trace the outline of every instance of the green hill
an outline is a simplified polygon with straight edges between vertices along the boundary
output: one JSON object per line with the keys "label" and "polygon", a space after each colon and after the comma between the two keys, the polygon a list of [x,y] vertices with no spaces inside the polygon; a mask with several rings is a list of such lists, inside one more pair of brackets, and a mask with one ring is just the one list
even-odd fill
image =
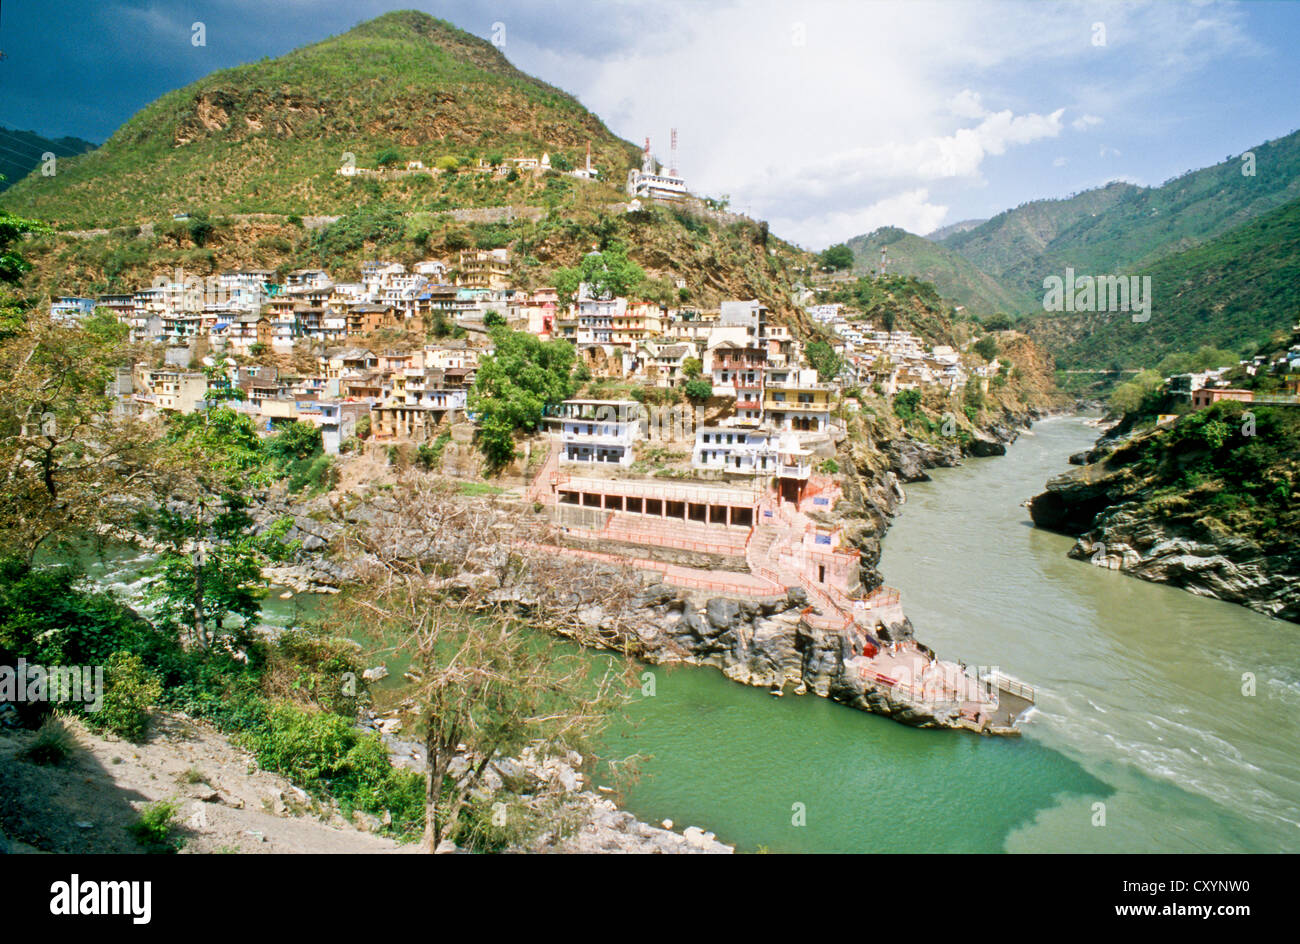
{"label": "green hill", "polygon": [[1027,328],[1029,334],[1053,352],[1061,368],[1153,367],[1167,353],[1193,351],[1204,344],[1249,353],[1300,320],[1300,202],[1299,198],[1196,247],[1169,256],[1141,271],[1150,276],[1153,300],[1150,320],[1134,324],[1128,315],[1072,314],[1036,316]]}
{"label": "green hill", "polygon": [[986,315],[1001,311],[1014,314],[1032,310],[1040,306],[1032,296],[1009,288],[979,269],[976,265],[942,244],[914,235],[896,227],[884,227],[871,233],[855,237],[847,242],[855,256],[854,271],[865,273],[878,266],[882,247],[886,248],[888,255],[888,270],[892,273],[912,276],[935,285],[942,296],[957,305],[965,306],[972,314]]}
{"label": "green hill", "polygon": [[[417,159],[430,166],[446,155],[470,165],[480,158],[539,157],[544,151],[577,167],[590,143],[594,165],[616,186],[637,157],[636,147],[616,137],[573,97],[514,68],[494,45],[423,13],[405,11],[386,14],[342,34],[273,59],[218,71],[143,108],[96,151],[60,162],[57,177],[29,176],[4,194],[9,209],[65,227],[102,227],[170,218],[176,212],[338,214],[356,207],[359,197],[392,199],[414,210],[508,203],[533,182],[528,174],[517,182],[482,174],[415,175],[383,180],[337,175],[345,153],[354,154],[357,167],[374,168],[381,152],[391,149],[400,166]],[[546,178],[546,196],[558,201],[586,184],[557,173]]]}
{"label": "green hill", "polygon": [[[942,244],[992,276],[1009,281],[1005,274],[1049,251],[1061,236],[1085,220],[1094,218],[1141,188],[1117,182],[1064,199],[1049,199],[1033,201],[999,214],[981,225],[946,238]],[[1022,286],[1032,293],[1041,295],[1041,277],[1036,285]]]}
{"label": "green hill", "polygon": [[66,136],[55,139],[47,138],[32,131],[20,131],[0,126],[0,173],[4,178],[0,183],[0,191],[4,191],[30,172],[39,169],[44,154],[51,153],[60,158],[74,156],[95,149],[95,144],[79,138]]}
{"label": "green hill", "polygon": [[1154,189],[1116,183],[1063,200],[1036,201],[998,215],[981,226],[945,239],[943,244],[1012,288],[1041,297],[1043,279],[1072,267],[1079,274],[1142,274],[1150,264],[1220,235],[1300,196],[1300,131],[1253,148],[1255,175],[1243,175],[1243,163],[1237,155],[1213,166],[1183,174]]}

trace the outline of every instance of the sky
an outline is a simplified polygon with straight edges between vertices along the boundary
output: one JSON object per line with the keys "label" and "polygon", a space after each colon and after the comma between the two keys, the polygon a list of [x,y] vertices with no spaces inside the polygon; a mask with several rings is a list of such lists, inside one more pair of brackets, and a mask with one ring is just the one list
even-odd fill
{"label": "sky", "polygon": [[[679,129],[679,167],[693,193],[729,197],[733,208],[769,221],[774,233],[813,250],[889,224],[923,235],[956,221],[985,218],[1033,199],[1062,197],[1116,180],[1151,186],[1300,128],[1300,3],[1161,0],[1152,3],[829,0],[704,2],[700,0],[342,0],[2,0],[0,15],[0,126],[102,142],[133,113],[160,95],[218,69],[286,53],[392,9],[421,9],[498,44],[512,64],[575,95],[618,135],[640,144],[646,136],[666,163],[671,128]],[[191,43],[194,23],[203,23],[206,46]]]}

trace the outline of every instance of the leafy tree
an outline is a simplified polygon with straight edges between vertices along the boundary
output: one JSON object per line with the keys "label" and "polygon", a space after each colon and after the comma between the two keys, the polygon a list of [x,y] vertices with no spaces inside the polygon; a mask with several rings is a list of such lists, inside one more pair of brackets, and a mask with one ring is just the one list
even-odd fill
{"label": "leafy tree", "polygon": [[700,359],[696,357],[688,357],[683,360],[681,369],[685,379],[690,380],[699,379],[702,375],[702,363]]}
{"label": "leafy tree", "polygon": [[533,431],[539,427],[545,409],[571,396],[575,388],[572,376],[575,353],[570,342],[559,339],[544,342],[532,335],[498,326],[489,330],[495,351],[480,361],[468,408],[478,416],[480,445],[491,466],[498,469],[511,461],[515,454],[513,436],[516,431]]}
{"label": "leafy tree", "polygon": [[190,238],[196,246],[201,247],[205,246],[208,240],[215,231],[215,226],[210,220],[206,212],[200,212],[191,215],[187,227]]}
{"label": "leafy tree", "polygon": [[484,326],[490,329],[507,325],[506,319],[498,310],[490,309],[484,314]]}
{"label": "leafy tree", "polygon": [[282,518],[262,534],[255,533],[245,498],[228,491],[217,504],[201,501],[194,512],[160,509],[155,518],[155,528],[170,541],[170,549],[161,554],[151,571],[153,578],[144,595],[155,608],[155,619],[166,631],[174,631],[204,650],[218,644],[233,649],[248,645],[248,634],[258,617],[267,582],[262,572],[262,564],[287,560],[299,548],[299,542],[283,543],[282,538],[294,523],[291,517]]}
{"label": "leafy tree", "polygon": [[806,354],[809,361],[817,371],[819,379],[826,382],[832,382],[836,380],[843,369],[843,360],[834,350],[831,344],[820,338],[809,342],[806,348]]}
{"label": "leafy tree", "polygon": [[121,494],[141,494],[154,478],[152,433],[138,420],[113,415],[113,400],[105,393],[116,363],[124,356],[126,327],[101,310],[77,326],[57,323],[34,312],[23,312],[12,333],[0,339],[0,518],[6,525],[0,532],[0,549],[27,557],[46,540],[124,519],[127,515]]}
{"label": "leafy tree", "polygon": [[379,167],[388,167],[399,163],[402,159],[400,151],[394,147],[388,147],[381,150],[376,157],[376,165]]}
{"label": "leafy tree", "polygon": [[999,349],[999,345],[996,337],[992,334],[986,334],[977,341],[974,346],[975,352],[986,361],[991,361],[997,356]]}
{"label": "leafy tree", "polygon": [[849,269],[854,265],[854,254],[852,249],[846,244],[841,243],[830,246],[819,255],[819,262],[822,267],[833,271]]}
{"label": "leafy tree", "polygon": [[572,164],[568,158],[562,154],[551,154],[551,166],[555,169],[561,171],[569,171],[573,169]]}
{"label": "leafy tree", "polygon": [[687,381],[684,387],[684,393],[691,401],[700,402],[706,400],[711,397],[713,392],[711,383],[707,379],[698,378]]}
{"label": "leafy tree", "polygon": [[32,267],[16,248],[25,236],[48,233],[51,229],[43,222],[19,217],[4,209],[0,209],[0,283],[15,284]]}
{"label": "leafy tree", "polygon": [[1118,414],[1132,413],[1139,410],[1148,396],[1163,384],[1163,376],[1159,371],[1147,370],[1136,375],[1133,379],[1117,385],[1111,393],[1108,402],[1111,410]]}
{"label": "leafy tree", "polygon": [[311,423],[297,421],[283,428],[278,433],[264,440],[264,447],[267,454],[272,460],[284,465],[299,460],[312,458],[323,449],[320,429]]}
{"label": "leafy tree", "polygon": [[615,297],[628,295],[645,281],[645,271],[636,263],[628,259],[626,246],[618,241],[612,241],[604,251],[588,253],[577,267],[563,268],[556,271],[553,276],[558,295],[563,299],[571,298],[577,291],[580,284],[586,283],[595,297]]}

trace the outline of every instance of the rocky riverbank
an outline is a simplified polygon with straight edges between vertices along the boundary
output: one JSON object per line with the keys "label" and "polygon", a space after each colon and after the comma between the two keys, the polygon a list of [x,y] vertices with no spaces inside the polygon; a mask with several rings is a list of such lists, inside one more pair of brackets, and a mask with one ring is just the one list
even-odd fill
{"label": "rocky riverbank", "polygon": [[1163,431],[1153,430],[1121,440],[1102,438],[1097,446],[1076,457],[1080,467],[1052,478],[1028,506],[1035,525],[1077,538],[1069,557],[1141,578],[1242,605],[1270,616],[1300,623],[1300,552],[1293,534],[1279,538],[1240,525],[1226,502],[1217,501],[1223,485],[1202,477],[1195,486],[1184,485],[1187,466],[1200,458],[1195,450],[1180,449],[1172,471],[1155,458]]}
{"label": "rocky riverbank", "polygon": [[[585,628],[615,640],[632,640],[636,656],[651,664],[685,664],[716,667],[734,681],[779,691],[809,692],[916,727],[950,727],[955,723],[955,707],[938,708],[920,703],[867,680],[851,661],[868,640],[866,634],[856,628],[846,633],[814,628],[802,617],[810,602],[802,589],[791,589],[785,597],[764,601],[728,599],[665,585],[656,574],[637,574],[642,588],[632,594],[613,597],[601,591],[617,579],[616,569],[593,563],[591,576],[575,588],[574,612]],[[906,498],[902,483],[923,479],[927,468],[955,466],[965,458],[997,455],[1042,413],[1004,414],[1001,421],[966,437],[936,442],[905,437],[893,424],[863,424],[838,445],[837,460],[841,471],[843,498],[825,518],[844,527],[847,542],[860,551],[861,581],[866,589],[880,586],[880,542]],[[257,519],[268,523],[289,514],[295,522],[287,537],[302,540],[304,552],[293,565],[268,572],[273,581],[301,591],[332,592],[349,582],[353,565],[345,553],[324,553],[350,528],[367,523],[374,511],[365,501],[324,496],[304,505],[272,493],[257,512]],[[499,547],[456,576],[481,590],[489,586],[495,599],[527,613],[535,595],[526,575],[492,560],[507,554]],[[876,630],[885,641],[913,640],[913,625],[904,617]],[[531,510],[516,503],[506,513],[527,516]]]}

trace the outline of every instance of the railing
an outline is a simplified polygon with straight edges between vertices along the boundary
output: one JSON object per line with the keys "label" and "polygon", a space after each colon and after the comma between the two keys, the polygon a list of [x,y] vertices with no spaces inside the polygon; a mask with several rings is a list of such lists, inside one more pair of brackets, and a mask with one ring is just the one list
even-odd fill
{"label": "railing", "polygon": [[1036,701],[1036,689],[1032,686],[997,671],[984,676],[979,680],[996,688],[1032,703]]}

